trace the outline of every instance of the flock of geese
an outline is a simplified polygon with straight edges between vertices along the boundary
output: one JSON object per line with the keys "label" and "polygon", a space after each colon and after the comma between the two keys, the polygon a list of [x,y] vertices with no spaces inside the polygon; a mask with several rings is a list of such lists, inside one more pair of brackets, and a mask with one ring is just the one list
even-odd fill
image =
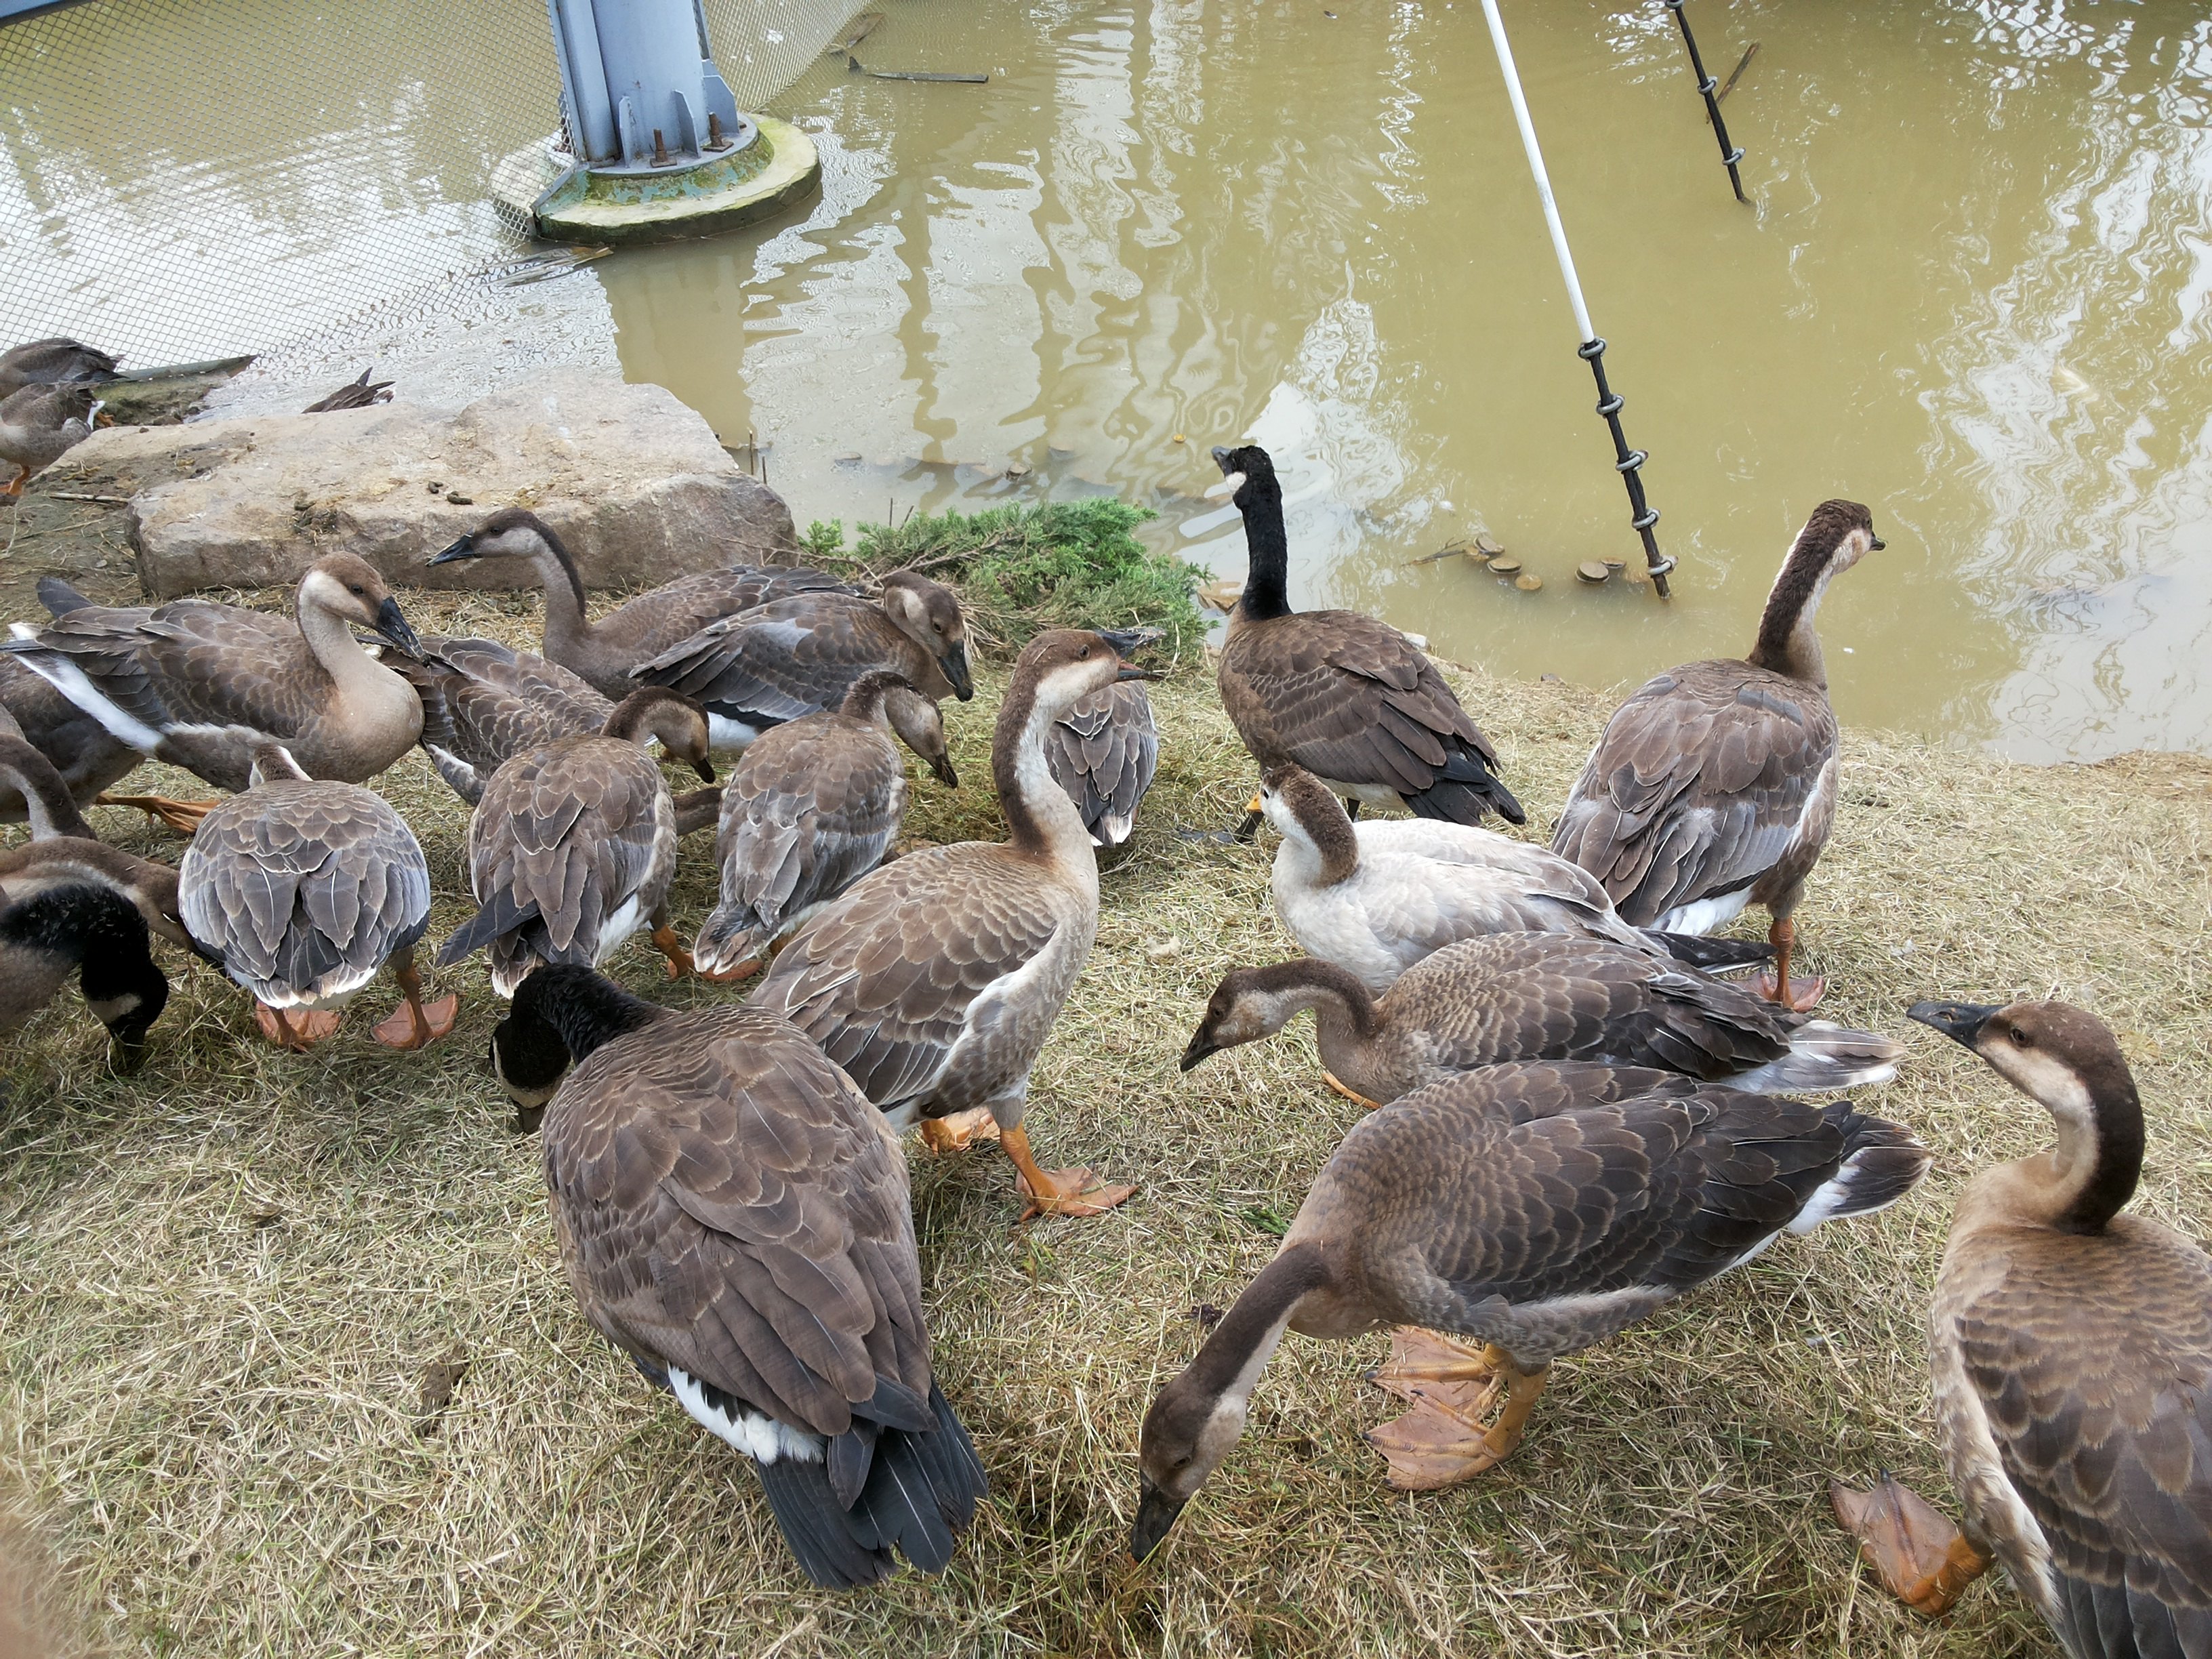
{"label": "flock of geese", "polygon": [[[49,578],[45,625],[19,624],[0,659],[0,787],[32,837],[0,857],[0,1030],[21,1024],[74,975],[125,1066],[142,1063],[168,990],[152,940],[188,948],[248,992],[270,1041],[303,1048],[337,1030],[344,1002],[388,970],[401,1001],[374,1035],[412,1049],[452,1030],[456,1000],[428,998],[419,970],[432,879],[414,833],[365,783],[418,744],[471,811],[466,862],[477,911],[437,952],[441,965],[483,951],[502,999],[490,1063],[542,1139],[561,1255],[586,1318],[694,1419],[750,1459],[797,1563],[815,1583],[845,1589],[951,1562],[988,1483],[933,1365],[901,1133],[917,1125],[933,1152],[999,1139],[1030,1216],[1097,1217],[1133,1193],[1085,1168],[1041,1169],[1025,1127],[1029,1079],[1095,939],[1101,861],[1127,838],[1159,755],[1139,635],[1055,629],[1023,650],[995,718],[990,763],[1006,837],[893,851],[910,791],[901,743],[953,787],[939,704],[975,692],[957,597],[912,572],[866,593],[818,571],[751,568],[684,578],[591,620],[573,559],[530,513],[502,510],[436,557],[534,564],[545,590],[544,652],[415,634],[381,576],[347,555],[307,570],[289,620],[202,600],[104,608]],[[1220,696],[1262,779],[1244,827],[1274,826],[1273,900],[1303,957],[1229,973],[1181,1054],[1185,1072],[1312,1011],[1329,1084],[1368,1109],[1321,1170],[1279,1249],[1144,1418],[1132,1553],[1147,1556],[1237,1443],[1259,1379],[1285,1330],[1331,1340],[1396,1328],[1381,1380],[1409,1409],[1371,1436],[1404,1490],[1468,1480],[1515,1451],[1555,1358],[1591,1346],[1796,1233],[1895,1202],[1931,1163],[1910,1130],[1832,1096],[1895,1075],[1900,1044],[1815,1018],[1820,981],[1792,976],[1794,911],[1832,826],[1839,759],[1814,619],[1827,583],[1881,544],[1863,506],[1824,503],[1788,552],[1749,656],[1673,669],[1616,711],[1574,787],[1549,850],[1480,826],[1525,821],[1490,743],[1414,644],[1368,616],[1289,607],[1281,494],[1264,450],[1215,451],[1249,536],[1251,568],[1219,658]],[[1937,1425],[1967,1522],[1960,1534],[1893,1483],[1851,1504],[1849,1518],[1893,1589],[1933,1612],[1996,1559],[2075,1656],[2212,1654],[2212,1266],[2194,1243],[2125,1212],[2144,1147],[2141,1105],[2111,1031],[2065,1005],[1921,1003],[1911,1015],[1966,1045],[2052,1115],[2054,1149],[1980,1174],[1961,1200],[1930,1317]],[[680,1012],[629,994],[596,969],[640,931],[683,973],[756,981],[747,999]],[[102,845],[81,814],[94,799],[142,806],[191,837],[175,869]],[[680,838],[714,826],[721,899],[687,945],[665,904]],[[147,757],[230,793],[211,802],[105,793]],[[1755,902],[1771,920],[1766,945],[1708,937]],[[672,792],[653,745],[710,787]]]}

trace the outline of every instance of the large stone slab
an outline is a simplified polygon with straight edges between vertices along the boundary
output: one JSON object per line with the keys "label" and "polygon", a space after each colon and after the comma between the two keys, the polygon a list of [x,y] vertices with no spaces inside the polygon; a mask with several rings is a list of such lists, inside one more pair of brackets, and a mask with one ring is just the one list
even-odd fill
{"label": "large stone slab", "polygon": [[100,430],[67,458],[82,476],[130,495],[133,541],[145,590],[161,599],[202,588],[289,586],[314,558],[339,550],[363,556],[398,585],[450,586],[534,583],[526,568],[490,562],[426,568],[433,554],[501,506],[526,506],[547,520],[571,550],[589,586],[629,588],[737,562],[793,562],[798,544],[784,502],[725,453],[707,422],[661,386],[629,384],[607,369],[561,368],[450,411],[395,404],[323,414],[238,417],[179,426]]}

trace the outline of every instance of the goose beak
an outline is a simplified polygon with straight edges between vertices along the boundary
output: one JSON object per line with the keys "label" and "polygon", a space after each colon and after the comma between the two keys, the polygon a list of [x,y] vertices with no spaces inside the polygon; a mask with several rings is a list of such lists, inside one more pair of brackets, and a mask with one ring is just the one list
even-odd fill
{"label": "goose beak", "polygon": [[395,599],[387,596],[380,605],[374,624],[376,633],[410,656],[419,656],[421,647],[419,639],[405,620]]}
{"label": "goose beak", "polygon": [[1223,1045],[1211,1041],[1202,1029],[1194,1035],[1179,1061],[1179,1071],[1187,1073],[1213,1054],[1220,1052]]}
{"label": "goose beak", "polygon": [[708,757],[703,754],[691,760],[690,763],[697,775],[706,783],[712,784],[716,781],[716,775]]}
{"label": "goose beak", "polygon": [[1140,1503],[1138,1516],[1132,1528],[1129,1547],[1133,1559],[1140,1563],[1162,1542],[1184,1506],[1184,1502],[1170,1497],[1148,1479],[1141,1477]]}
{"label": "goose beak", "polygon": [[938,664],[960,701],[973,700],[974,683],[964,642],[955,642],[938,659]]}
{"label": "goose beak", "polygon": [[933,775],[947,787],[957,789],[958,786],[957,774],[948,756],[927,757],[927,763]]}
{"label": "goose beak", "polygon": [[475,536],[471,534],[463,534],[427,561],[431,567],[478,556]]}
{"label": "goose beak", "polygon": [[1999,1006],[1924,1000],[1914,1004],[1907,1010],[1908,1017],[1940,1032],[1971,1050],[1976,1048],[1979,1034],[1990,1019],[2000,1011]]}
{"label": "goose beak", "polygon": [[1870,538],[1870,550],[1875,551],[1881,551],[1886,549],[1887,543],[1881,538],[1876,537]]}

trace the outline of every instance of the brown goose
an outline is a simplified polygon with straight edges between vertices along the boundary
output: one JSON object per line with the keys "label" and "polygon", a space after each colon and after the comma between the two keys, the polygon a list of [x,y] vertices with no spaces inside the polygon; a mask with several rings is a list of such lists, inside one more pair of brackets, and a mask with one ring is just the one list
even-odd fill
{"label": "brown goose", "polygon": [[684,576],[636,597],[596,622],[586,618],[584,586],[574,560],[554,532],[533,514],[511,507],[490,514],[476,531],[456,539],[429,561],[433,566],[471,559],[512,556],[531,562],[544,588],[544,657],[574,672],[609,699],[618,700],[639,687],[630,672],[646,659],[680,643],[717,618],[801,592],[850,592],[836,578],[811,568],[747,566]]}
{"label": "brown goose", "polygon": [[32,840],[0,853],[0,895],[11,901],[23,899],[45,888],[88,884],[103,887],[124,898],[138,911],[148,928],[181,947],[192,948],[179,910],[177,870],[101,842],[82,817],[63,779],[35,748],[12,734],[0,731],[0,787],[10,787],[27,805]]}
{"label": "brown goose", "polygon": [[1056,629],[1039,635],[1023,650],[994,725],[993,779],[1010,834],[1006,843],[967,842],[920,849],[866,876],[807,921],[782,949],[754,1000],[805,1030],[898,1127],[987,1108],[1030,1199],[1028,1214],[1094,1215],[1125,1199],[1133,1188],[1102,1186],[1087,1169],[1047,1172],[1036,1167],[1022,1124],[1030,1072],[1094,942],[1099,884],[1089,836],[1072,801],[1052,781],[1043,757],[1046,733],[1079,698],[1116,679],[1153,677],[1122,661],[1110,642],[1097,634]]}
{"label": "brown goose", "polygon": [[697,699],[710,714],[717,748],[741,748],[775,725],[838,705],[854,681],[869,671],[896,672],[933,702],[952,695],[969,701],[974,690],[965,644],[965,626],[957,600],[950,590],[924,576],[900,570],[884,577],[879,600],[833,592],[799,592],[718,620],[634,669],[636,679],[677,689]]}
{"label": "brown goose", "polygon": [[1158,732],[1150,701],[1141,682],[1115,684],[1081,698],[1047,735],[1046,756],[1052,775],[1075,804],[1095,847],[1104,848],[1122,846],[1132,834],[1138,807],[1158,771]]}
{"label": "brown goose", "polygon": [[27,386],[0,399],[0,459],[16,467],[16,475],[0,492],[0,499],[13,500],[20,496],[27,482],[90,434],[98,415],[98,392],[89,385]]}
{"label": "brown goose", "polygon": [[[0,714],[59,772],[68,793],[79,807],[90,804],[100,793],[128,774],[140,762],[137,751],[122,742],[16,657],[0,651]],[[60,579],[46,575],[37,581],[38,597],[53,616],[89,603]],[[23,822],[26,810],[22,796],[0,785],[0,822]]]}
{"label": "brown goose", "polygon": [[1496,1465],[1517,1447],[1553,1359],[1596,1343],[1758,1254],[1782,1233],[1882,1208],[1917,1182],[1930,1157],[1904,1127],[1850,1109],[1732,1090],[1669,1073],[1572,1062],[1500,1066],[1435,1083],[1359,1121],[1323,1168],[1272,1263],[1246,1288],[1193,1363],[1154,1400],[1141,1431],[1141,1498],[1130,1549],[1141,1560],[1240,1437],[1253,1388],[1285,1329],[1341,1340],[1385,1325],[1414,1325],[1477,1340],[1481,1349],[1401,1331],[1391,1364],[1371,1376],[1415,1408],[1368,1437],[1389,1455],[1392,1485],[1411,1491],[1455,1484]]}
{"label": "brown goose", "polygon": [[[1212,452],[1224,477],[1223,486],[1243,514],[1249,562],[1243,592],[1230,615],[1218,673],[1222,703],[1262,771],[1288,763],[1301,766],[1347,799],[1375,805],[1403,804],[1417,816],[1472,824],[1490,811],[1516,824],[1526,821],[1522,807],[1498,777],[1496,753],[1425,655],[1399,631],[1364,614],[1346,611],[1292,611],[1286,595],[1288,547],[1279,487],[1267,451],[1250,446]],[[1257,816],[1248,817],[1243,835],[1257,829]]]}
{"label": "brown goose", "polygon": [[371,383],[373,367],[363,370],[357,379],[307,406],[303,412],[327,412],[366,407],[392,401],[391,381]]}
{"label": "brown goose", "polygon": [[1447,946],[1411,968],[1378,1000],[1346,969],[1309,958],[1231,971],[1217,988],[1180,1063],[1186,1073],[1214,1053],[1274,1035],[1301,1011],[1313,1010],[1327,1079],[1350,1098],[1371,1107],[1455,1073],[1512,1060],[1577,1060],[1672,1071],[1741,1090],[1824,1091],[1888,1081],[1904,1049],[1892,1040],[1778,1009],[1741,988],[1619,944],[1547,933],[1507,933],[1469,939]]}
{"label": "brown goose", "polygon": [[598,965],[648,921],[653,944],[668,957],[672,973],[691,969],[690,957],[668,924],[664,904],[674,870],[678,831],[674,800],[647,745],[656,739],[711,780],[705,718],[697,707],[673,692],[648,687],[617,703],[600,733],[562,738],[506,762],[493,774],[471,819],[468,842],[471,890],[481,908],[441,950],[440,965],[452,965],[481,947],[489,954],[493,988],[507,997],[540,962]]}
{"label": "brown goose", "polygon": [[587,969],[551,965],[530,974],[493,1039],[494,1066],[525,1109],[545,1101],[543,1152],[553,1216],[571,1285],[589,1322],[702,1426],[752,1460],[777,1522],[801,1568],[816,1585],[844,1589],[877,1582],[895,1571],[894,1547],[922,1571],[943,1571],[988,1485],[972,1443],[933,1378],[904,1160],[879,1114],[799,1031],[759,1009],[736,1006],[679,1014],[632,998]]}
{"label": "brown goose", "polygon": [[1645,932],[1622,921],[1595,877],[1554,853],[1480,827],[1417,819],[1353,821],[1329,787],[1299,768],[1285,766],[1267,773],[1261,798],[1263,812],[1281,835],[1270,882],[1278,916],[1308,954],[1349,969],[1372,992],[1386,991],[1405,970],[1449,943],[1492,933],[1547,933],[1604,941],[1691,966],[1714,969],[1765,958],[1771,951],[1748,942]]}
{"label": "brown goose", "polygon": [[[317,560],[298,584],[293,620],[226,605],[187,599],[149,609],[78,605],[38,629],[15,623],[16,638],[6,646],[116,738],[141,754],[187,769],[222,789],[246,789],[258,750],[276,744],[311,777],[358,783],[383,771],[414,745],[422,729],[422,707],[408,682],[361,647],[351,629],[368,627],[404,652],[419,648],[392,592],[371,565],[351,554]],[[206,805],[149,796],[127,799],[183,830],[193,829]]]}
{"label": "brown goose", "polygon": [[18,345],[0,355],[0,399],[32,385],[50,386],[70,383],[102,383],[117,379],[117,357],[65,337],[56,337]]}
{"label": "brown goose", "polygon": [[720,863],[720,901],[701,928],[694,946],[695,964],[708,977],[732,980],[753,970],[762,952],[881,863],[898,830],[909,795],[905,767],[890,734],[896,731],[948,787],[957,787],[938,708],[896,676],[878,670],[856,679],[837,712],[811,714],[771,730],[746,749],[722,793],[717,845]]}
{"label": "brown goose", "polygon": [[399,1049],[419,1048],[451,1030],[458,1008],[456,996],[425,1006],[413,953],[429,918],[430,879],[421,846],[394,810],[375,793],[351,784],[310,778],[282,745],[264,740],[254,749],[246,791],[212,804],[198,824],[179,867],[180,907],[185,924],[201,951],[256,998],[258,1025],[270,1042],[300,1049],[337,1031],[339,1008],[389,963],[404,1004],[373,1029],[378,1042]]}
{"label": "brown goose", "polygon": [[[1924,1613],[1938,1613],[1995,1558],[2075,1659],[2189,1659],[2212,1652],[2212,1261],[2196,1242],[2156,1222],[2122,1212],[2137,1187],[2145,1140],[2142,1106],[2128,1066],[2109,1029],[2090,1014],[2061,1003],[1972,1004],[1921,1002],[1910,1014],[1966,1046],[2052,1115],[2057,1133],[2051,1151],[1982,1171],[1960,1198],[1930,1311],[1931,1376],[1939,1443],[1969,1518],[1965,1537],[1892,1481],[1856,1528],[1893,1589]],[[1911,1547],[1896,1520],[1899,1506],[1931,1523]]]}
{"label": "brown goose", "polygon": [[1833,499],[1814,510],[1783,564],[1747,659],[1696,662],[1674,668],[1647,683],[1614,713],[1574,787],[1554,834],[1553,850],[1596,875],[1631,924],[1697,935],[1717,931],[1754,902],[1769,910],[1778,963],[1767,979],[1774,996],[1793,1008],[1812,1007],[1824,988],[1817,979],[1790,985],[1788,972],[1796,935],[1791,917],[1832,827],[1838,773],[1838,735],[1814,619],[1830,580],[1885,544],[1875,535],[1867,507]]}
{"label": "brown goose", "polygon": [[421,745],[447,786],[471,806],[478,802],[491,775],[507,759],[562,738],[601,732],[616,705],[579,676],[538,655],[478,637],[425,636],[416,659],[398,659],[392,665],[416,689],[425,711]]}
{"label": "brown goose", "polygon": [[149,953],[147,922],[128,898],[103,884],[66,880],[40,884],[20,896],[14,886],[0,889],[0,1034],[18,1029],[50,1003],[72,973],[78,975],[82,996],[114,1040],[118,1070],[133,1072],[143,1062],[147,1032],[167,1005],[168,983]]}

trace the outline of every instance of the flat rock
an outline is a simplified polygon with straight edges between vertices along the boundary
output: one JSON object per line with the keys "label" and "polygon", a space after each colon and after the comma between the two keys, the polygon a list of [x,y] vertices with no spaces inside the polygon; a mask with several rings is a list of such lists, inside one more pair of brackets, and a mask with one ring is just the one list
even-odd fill
{"label": "flat rock", "polygon": [[798,540],[786,504],[726,453],[706,420],[659,386],[629,384],[605,369],[558,368],[451,412],[395,403],[356,410],[229,418],[177,426],[103,428],[70,453],[72,469],[131,495],[131,537],[144,589],[159,599],[206,587],[289,586],[314,558],[339,550],[362,555],[398,585],[423,586],[535,586],[527,567],[495,562],[428,569],[428,558],[501,506],[526,506],[563,538],[589,586],[629,589],[738,562],[794,563]]}

